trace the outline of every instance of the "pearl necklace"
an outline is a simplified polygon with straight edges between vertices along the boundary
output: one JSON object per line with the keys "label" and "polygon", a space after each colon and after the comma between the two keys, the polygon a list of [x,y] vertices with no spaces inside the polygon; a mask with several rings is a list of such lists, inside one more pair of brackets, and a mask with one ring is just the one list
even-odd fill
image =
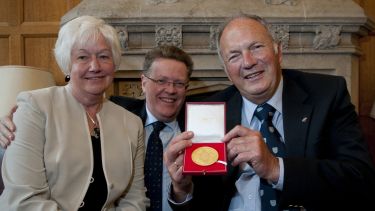
{"label": "pearl necklace", "polygon": [[100,130],[97,125],[97,122],[93,119],[95,118],[92,118],[90,114],[86,111],[86,113],[92,123],[93,123],[94,127],[92,131],[91,132],[91,136],[94,136],[95,138],[99,138],[100,134]]}

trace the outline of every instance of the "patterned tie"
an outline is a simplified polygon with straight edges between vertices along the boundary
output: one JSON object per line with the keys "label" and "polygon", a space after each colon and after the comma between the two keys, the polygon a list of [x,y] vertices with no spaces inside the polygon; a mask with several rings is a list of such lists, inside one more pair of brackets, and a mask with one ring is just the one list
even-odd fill
{"label": "patterned tie", "polygon": [[162,189],[163,157],[163,146],[161,140],[159,136],[161,130],[166,126],[164,123],[157,121],[152,124],[153,128],[153,132],[150,134],[147,147],[144,170],[145,176],[145,185],[147,189],[146,195],[150,200],[151,204],[149,208],[146,209],[149,211],[162,211]]}
{"label": "patterned tie", "polygon": [[[275,108],[274,108],[268,104],[264,104],[258,106],[253,114],[261,121],[261,126],[260,131],[270,151],[276,156],[280,157],[284,157],[285,153],[285,147],[283,143],[280,139],[281,137],[280,135],[272,123],[272,119],[275,111]],[[261,178],[260,190],[262,211],[269,211],[278,210],[277,194],[275,189],[265,180]]]}

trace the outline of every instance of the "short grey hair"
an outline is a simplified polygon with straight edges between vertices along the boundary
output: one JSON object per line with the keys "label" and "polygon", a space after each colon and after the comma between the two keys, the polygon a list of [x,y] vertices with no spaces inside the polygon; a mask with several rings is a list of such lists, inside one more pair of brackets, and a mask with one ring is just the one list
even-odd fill
{"label": "short grey hair", "polygon": [[[218,26],[217,31],[216,41],[217,51],[219,57],[222,63],[224,63],[223,60],[221,52],[220,40],[223,32],[227,25],[234,20],[239,19],[248,19],[256,21],[263,25],[266,29],[269,35],[272,39],[274,43],[278,43],[278,41],[274,39],[270,30],[269,29],[269,25],[266,20],[260,17],[260,16],[242,13],[235,16],[229,18],[224,21]],[[277,51],[277,50],[278,49],[274,50]]]}
{"label": "short grey hair", "polygon": [[119,40],[117,35],[117,31],[103,20],[92,16],[81,16],[68,22],[62,26],[59,32],[54,51],[55,58],[60,68],[65,75],[69,75],[70,73],[72,64],[71,53],[73,46],[77,44],[83,45],[90,40],[94,39],[98,39],[99,35],[103,36],[106,42],[110,47],[112,52],[113,60],[116,70],[118,69],[121,61],[121,49]]}

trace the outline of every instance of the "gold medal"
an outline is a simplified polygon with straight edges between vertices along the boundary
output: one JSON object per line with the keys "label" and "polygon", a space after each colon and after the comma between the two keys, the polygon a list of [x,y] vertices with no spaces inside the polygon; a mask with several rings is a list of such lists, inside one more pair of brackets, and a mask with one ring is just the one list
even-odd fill
{"label": "gold medal", "polygon": [[201,166],[207,166],[211,165],[217,161],[219,156],[217,151],[213,148],[212,147],[204,146],[205,147],[200,147],[196,149],[193,151],[191,156],[193,162]]}

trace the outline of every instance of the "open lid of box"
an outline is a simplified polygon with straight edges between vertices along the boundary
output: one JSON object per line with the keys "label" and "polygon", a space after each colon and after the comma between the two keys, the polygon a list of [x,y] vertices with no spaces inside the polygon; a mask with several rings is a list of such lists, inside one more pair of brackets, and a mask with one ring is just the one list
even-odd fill
{"label": "open lid of box", "polygon": [[186,102],[186,131],[194,131],[193,143],[220,143],[225,134],[225,102]]}

